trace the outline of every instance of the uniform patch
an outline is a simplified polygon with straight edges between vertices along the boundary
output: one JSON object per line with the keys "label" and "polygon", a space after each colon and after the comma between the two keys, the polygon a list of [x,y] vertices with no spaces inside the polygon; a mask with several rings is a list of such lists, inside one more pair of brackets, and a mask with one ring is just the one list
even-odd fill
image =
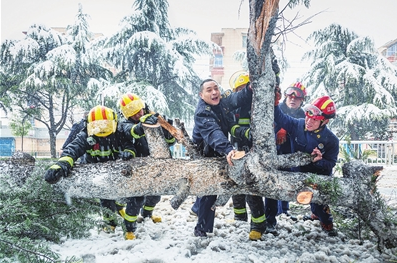
{"label": "uniform patch", "polygon": [[95,145],[96,144],[96,140],[91,136],[87,137],[87,143],[91,146]]}
{"label": "uniform patch", "polygon": [[230,90],[228,90],[224,92],[221,97],[224,98],[226,98],[232,94],[232,91]]}

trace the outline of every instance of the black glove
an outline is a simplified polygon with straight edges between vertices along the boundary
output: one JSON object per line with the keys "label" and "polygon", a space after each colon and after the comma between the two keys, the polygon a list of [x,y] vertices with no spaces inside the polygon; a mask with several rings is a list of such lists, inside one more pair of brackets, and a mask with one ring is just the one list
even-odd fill
{"label": "black glove", "polygon": [[250,130],[250,128],[248,128],[245,133],[245,137],[246,137],[248,141],[252,141],[252,136]]}
{"label": "black glove", "polygon": [[139,123],[133,126],[132,129],[131,133],[135,138],[135,135],[139,137],[142,137],[140,136],[144,135],[144,131],[142,125],[142,124],[140,121]]}
{"label": "black glove", "polygon": [[280,69],[278,65],[277,59],[273,59],[272,64],[272,68],[276,76],[276,86],[279,86],[280,84],[280,79],[279,75],[280,73]]}
{"label": "black glove", "polygon": [[171,119],[167,119],[166,115],[163,115],[163,119],[167,121],[170,125],[173,125],[173,120]]}
{"label": "black glove", "polygon": [[279,102],[281,98],[281,91],[278,85],[277,87],[276,85],[275,90],[275,97],[274,106],[278,106]]}
{"label": "black glove", "polygon": [[280,71],[279,65],[278,64],[277,59],[273,59],[272,64],[272,68],[274,72],[276,75],[277,76],[279,75]]}
{"label": "black glove", "polygon": [[147,124],[152,125],[156,124],[158,120],[156,115],[148,114],[145,115],[140,118],[140,122]]}
{"label": "black glove", "polygon": [[47,171],[45,175],[45,181],[46,181],[51,184],[55,184],[56,183],[65,175],[64,171],[61,166],[57,163],[57,164],[52,165]]}
{"label": "black glove", "polygon": [[129,160],[135,157],[135,154],[129,150],[123,150],[125,151],[121,152],[121,156],[122,160],[127,161],[125,160]]}

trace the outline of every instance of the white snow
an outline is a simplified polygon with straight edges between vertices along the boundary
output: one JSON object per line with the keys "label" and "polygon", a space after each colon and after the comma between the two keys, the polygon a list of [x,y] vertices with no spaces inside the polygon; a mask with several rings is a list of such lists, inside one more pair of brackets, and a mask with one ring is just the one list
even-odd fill
{"label": "white snow", "polygon": [[[84,258],[84,263],[119,263],[124,262],[128,263],[149,262],[157,263],[174,262],[215,262],[219,263],[234,262],[324,262],[384,262],[391,258],[377,250],[376,244],[366,241],[360,245],[359,239],[350,239],[340,232],[338,237],[330,237],[320,229],[318,221],[302,221],[303,214],[297,215],[299,220],[295,223],[283,215],[279,216],[277,227],[280,235],[276,237],[270,234],[264,234],[261,241],[250,241],[248,237],[250,227],[248,222],[234,221],[231,200],[227,205],[217,208],[214,229],[214,233],[210,234],[208,238],[201,238],[193,236],[193,231],[197,218],[188,213],[196,197],[190,196],[178,210],[173,210],[169,204],[170,196],[164,196],[154,210],[154,214],[162,216],[163,222],[155,224],[149,219],[143,220],[138,226],[135,240],[124,240],[122,227],[118,226],[114,234],[108,234],[92,229],[90,238],[78,240],[65,239],[63,243],[58,245],[52,245],[52,249],[65,259],[74,256]],[[394,179],[386,176],[380,180],[379,185],[384,187],[396,187],[395,183],[391,185],[388,183]],[[386,200],[397,200],[395,191],[391,199],[389,194]],[[305,211],[309,212],[309,207],[304,205]],[[397,168],[393,168],[395,177],[397,173]],[[396,254],[396,250],[387,252]],[[291,202],[291,206],[298,204]]]}

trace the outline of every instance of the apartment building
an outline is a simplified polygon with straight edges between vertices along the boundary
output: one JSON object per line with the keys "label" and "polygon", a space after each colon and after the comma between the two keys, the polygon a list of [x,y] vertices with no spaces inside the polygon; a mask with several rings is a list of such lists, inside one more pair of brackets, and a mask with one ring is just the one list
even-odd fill
{"label": "apartment building", "polygon": [[214,50],[214,58],[210,62],[210,67],[211,77],[218,82],[221,86],[223,90],[230,89],[229,80],[233,73],[242,69],[241,63],[232,58],[236,51],[241,51],[246,50],[247,44],[247,38],[248,28],[222,28],[220,32],[211,34],[211,41],[212,41],[221,47],[221,50]]}
{"label": "apartment building", "polygon": [[397,66],[397,39],[395,39],[393,40],[388,42],[379,48],[378,49],[379,52],[390,61],[393,65]]}

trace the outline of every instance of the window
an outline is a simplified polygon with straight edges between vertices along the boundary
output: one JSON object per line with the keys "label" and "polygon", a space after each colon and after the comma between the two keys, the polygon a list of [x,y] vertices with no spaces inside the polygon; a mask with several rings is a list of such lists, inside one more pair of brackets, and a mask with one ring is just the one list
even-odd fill
{"label": "window", "polygon": [[215,54],[214,63],[213,67],[216,68],[222,68],[223,66],[223,55],[221,54]]}
{"label": "window", "polygon": [[396,55],[397,53],[397,43],[394,44],[387,49],[387,52],[386,57],[391,57]]}
{"label": "window", "polygon": [[247,47],[247,34],[245,33],[243,34],[242,35],[242,47],[245,48]]}

